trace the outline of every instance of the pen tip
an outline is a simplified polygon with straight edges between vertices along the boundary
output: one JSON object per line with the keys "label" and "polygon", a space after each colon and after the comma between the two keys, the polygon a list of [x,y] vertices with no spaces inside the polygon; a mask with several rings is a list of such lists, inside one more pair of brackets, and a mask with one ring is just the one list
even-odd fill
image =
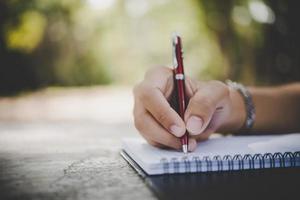
{"label": "pen tip", "polygon": [[185,154],[189,153],[188,152],[188,146],[186,145],[182,145],[182,149]]}

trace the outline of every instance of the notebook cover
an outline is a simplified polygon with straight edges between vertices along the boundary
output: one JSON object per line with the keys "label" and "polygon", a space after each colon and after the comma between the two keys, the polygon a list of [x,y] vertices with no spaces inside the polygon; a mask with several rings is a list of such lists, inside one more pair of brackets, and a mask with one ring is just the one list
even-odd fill
{"label": "notebook cover", "polygon": [[130,165],[141,177],[145,178],[147,175],[147,174],[133,159],[123,150],[121,150],[120,153],[121,155]]}

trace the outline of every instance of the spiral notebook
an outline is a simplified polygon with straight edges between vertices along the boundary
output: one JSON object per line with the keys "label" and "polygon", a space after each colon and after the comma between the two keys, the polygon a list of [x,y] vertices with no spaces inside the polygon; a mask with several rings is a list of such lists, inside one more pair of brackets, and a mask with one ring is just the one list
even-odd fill
{"label": "spiral notebook", "polygon": [[300,167],[300,133],[294,133],[296,134],[280,135],[256,136],[231,136],[210,138],[209,140],[199,143],[195,151],[191,153],[185,154],[179,151],[162,149],[157,148],[150,145],[142,138],[128,138],[123,140],[123,147],[121,154],[127,162],[135,168],[140,174],[153,175],[163,174],[184,173],[219,171],[243,170],[269,168],[292,167]]}

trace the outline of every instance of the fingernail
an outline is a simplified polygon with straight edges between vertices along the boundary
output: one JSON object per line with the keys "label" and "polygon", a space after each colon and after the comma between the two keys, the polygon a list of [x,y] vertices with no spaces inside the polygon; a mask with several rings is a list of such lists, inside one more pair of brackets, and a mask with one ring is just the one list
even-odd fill
{"label": "fingernail", "polygon": [[195,139],[191,138],[189,138],[188,151],[192,152],[193,151],[196,149],[197,145],[197,143]]}
{"label": "fingernail", "polygon": [[172,125],[170,128],[171,133],[178,137],[182,136],[184,134],[185,130],[183,128],[176,125]]}
{"label": "fingernail", "polygon": [[190,134],[195,135],[200,134],[201,128],[202,130],[203,120],[201,118],[194,116],[192,116],[188,119],[186,127]]}

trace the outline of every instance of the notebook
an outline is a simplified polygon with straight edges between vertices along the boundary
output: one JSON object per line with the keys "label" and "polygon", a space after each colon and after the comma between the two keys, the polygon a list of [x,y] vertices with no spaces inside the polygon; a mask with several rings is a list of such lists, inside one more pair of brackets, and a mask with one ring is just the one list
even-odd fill
{"label": "notebook", "polygon": [[296,134],[278,135],[246,136],[233,136],[213,137],[206,141],[199,143],[195,151],[187,154],[175,150],[167,149],[161,149],[151,146],[142,138],[128,138],[123,140],[123,144],[121,154],[125,160],[141,174],[152,175],[164,174],[220,171],[243,170],[269,168],[292,167],[300,167],[300,133],[294,133]]}

